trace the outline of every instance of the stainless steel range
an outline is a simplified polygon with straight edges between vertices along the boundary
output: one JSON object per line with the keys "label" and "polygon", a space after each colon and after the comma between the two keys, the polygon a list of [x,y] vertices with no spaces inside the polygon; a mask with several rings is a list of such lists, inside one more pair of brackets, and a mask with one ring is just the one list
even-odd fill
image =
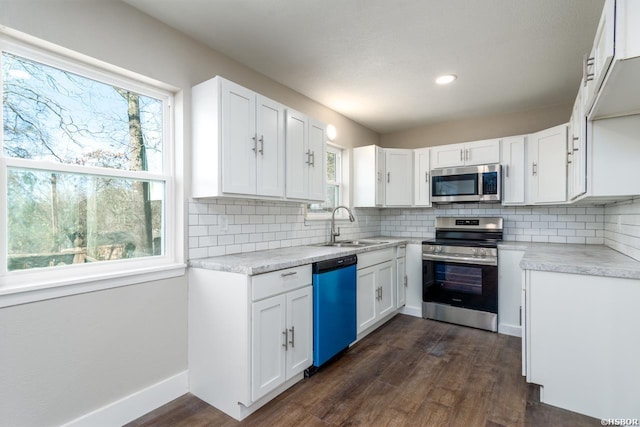
{"label": "stainless steel range", "polygon": [[435,240],[424,241],[422,245],[423,271],[423,317],[497,332],[498,288],[498,266],[497,243],[503,236],[503,219],[498,217],[436,217],[436,227]]}

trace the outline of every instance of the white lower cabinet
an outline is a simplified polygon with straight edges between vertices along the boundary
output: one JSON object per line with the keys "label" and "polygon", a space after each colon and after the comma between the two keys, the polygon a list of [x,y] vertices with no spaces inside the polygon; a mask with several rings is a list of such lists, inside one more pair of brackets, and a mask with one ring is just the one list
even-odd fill
{"label": "white lower cabinet", "polygon": [[360,334],[367,332],[369,328],[396,311],[395,299],[396,285],[395,247],[376,251],[363,253],[358,255],[357,286],[357,332],[360,339]]}
{"label": "white lower cabinet", "polygon": [[302,372],[312,364],[312,327],[312,286],[307,286],[300,289],[252,303],[252,399],[256,401],[295,375]]}
{"label": "white lower cabinet", "polygon": [[195,268],[190,268],[189,287],[189,330],[188,335],[190,392],[236,419],[240,421],[304,377],[304,370],[312,365],[313,337],[313,303],[311,265],[307,265],[253,276]]}
{"label": "white lower cabinet", "polygon": [[524,255],[524,250],[515,250],[498,248],[498,255],[499,259],[498,266],[498,332],[500,333],[515,336],[521,336],[521,315],[522,311],[521,298],[521,294],[523,285],[522,280],[522,270],[519,266],[521,260]]}
{"label": "white lower cabinet", "polygon": [[640,412],[640,395],[637,390],[640,383],[640,365],[637,358],[640,353],[640,336],[637,329],[637,303],[640,299],[640,280],[624,278],[584,275],[532,270],[525,270],[525,327],[523,356],[526,360],[526,381],[540,385],[540,400],[545,403],[600,419],[616,418],[621,419],[638,419]]}
{"label": "white lower cabinet", "polygon": [[406,270],[406,245],[402,245],[397,247],[396,256],[396,283],[397,291],[396,308],[400,308],[406,305],[406,298],[408,282]]}

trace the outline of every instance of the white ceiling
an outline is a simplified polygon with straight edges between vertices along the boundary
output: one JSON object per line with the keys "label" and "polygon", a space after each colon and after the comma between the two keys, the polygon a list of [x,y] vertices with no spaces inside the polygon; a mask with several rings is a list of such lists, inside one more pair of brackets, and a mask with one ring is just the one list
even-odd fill
{"label": "white ceiling", "polygon": [[[581,76],[583,55],[590,49],[604,0],[225,0],[124,0],[131,5],[259,72],[380,133],[388,133],[427,124],[487,115],[529,110],[554,105],[571,103],[575,97]],[[434,78],[441,73],[454,73],[460,77],[454,84],[444,87],[434,85]]]}

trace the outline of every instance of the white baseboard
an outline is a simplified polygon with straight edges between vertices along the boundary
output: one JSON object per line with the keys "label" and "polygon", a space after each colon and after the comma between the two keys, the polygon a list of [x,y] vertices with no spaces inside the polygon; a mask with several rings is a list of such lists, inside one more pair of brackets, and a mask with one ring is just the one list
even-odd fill
{"label": "white baseboard", "polygon": [[134,420],[151,411],[183,395],[188,392],[188,370],[180,373],[134,393],[110,404],[82,416],[70,422],[63,425],[63,427],[82,427],[117,426],[122,425]]}
{"label": "white baseboard", "polygon": [[402,314],[408,315],[416,317],[422,317],[422,307],[405,306],[404,305],[399,312]]}
{"label": "white baseboard", "polygon": [[502,323],[499,323],[498,328],[498,333],[514,336],[519,337],[521,337],[521,326]]}

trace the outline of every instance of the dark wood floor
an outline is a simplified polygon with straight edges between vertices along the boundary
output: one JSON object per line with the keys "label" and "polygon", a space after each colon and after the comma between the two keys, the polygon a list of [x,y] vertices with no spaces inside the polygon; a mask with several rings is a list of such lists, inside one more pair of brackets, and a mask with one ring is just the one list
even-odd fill
{"label": "dark wood floor", "polygon": [[344,426],[354,425],[369,426],[592,426],[601,425],[598,420],[539,403],[537,386],[528,385],[520,374],[520,339],[513,337],[402,315],[398,316],[348,350],[343,356],[310,378],[302,381],[240,423],[190,394],[181,397],[131,423],[128,427],[157,426]]}

